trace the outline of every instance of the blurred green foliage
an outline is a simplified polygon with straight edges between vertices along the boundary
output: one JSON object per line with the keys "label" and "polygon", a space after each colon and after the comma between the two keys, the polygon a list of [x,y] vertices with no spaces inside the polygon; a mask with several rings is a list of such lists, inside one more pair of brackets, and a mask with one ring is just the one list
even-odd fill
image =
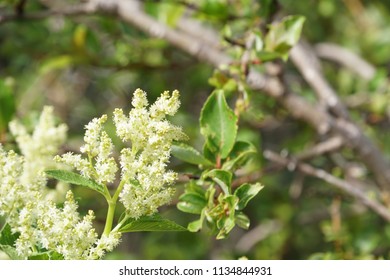
{"label": "blurred green foliage", "polygon": [[[242,100],[237,140],[251,141],[260,153],[246,168],[250,171],[264,171],[259,181],[266,187],[248,205],[245,212],[252,222],[248,232],[237,228],[233,229],[228,239],[218,241],[206,231],[197,232],[131,233],[125,236],[118,250],[108,255],[106,259],[231,259],[245,255],[250,259],[377,259],[390,257],[390,226],[376,215],[322,181],[304,177],[300,174],[268,166],[260,154],[264,149],[285,150],[291,153],[302,151],[318,140],[314,130],[306,125],[295,121],[273,100],[263,95],[254,93],[210,67],[176,49],[163,40],[149,37],[140,31],[114,17],[96,15],[71,17],[54,16],[38,20],[18,19],[0,23],[0,142],[11,146],[13,141],[7,133],[7,123],[16,115],[29,122],[34,112],[39,112],[45,103],[53,105],[59,118],[70,126],[70,140],[65,150],[78,150],[81,143],[84,125],[93,117],[112,111],[116,107],[130,107],[131,93],[137,88],[143,88],[153,100],[164,90],[178,89],[181,94],[182,107],[172,122],[182,126],[190,138],[189,145],[202,151],[203,140],[198,123],[202,106],[215,87],[223,89],[227,93],[229,105]],[[378,68],[374,79],[364,81],[349,70],[325,61],[323,67],[326,76],[345,102],[351,104],[351,115],[379,145],[385,154],[390,155],[390,92],[389,88],[390,52],[390,2],[377,0],[320,0],[316,1],[272,0],[221,0],[183,1],[167,0],[163,1],[142,1],[148,14],[174,28],[186,8],[190,8],[193,18],[220,31],[218,38],[233,56],[240,57],[243,50],[223,38],[239,43],[251,32],[258,37],[256,53],[262,52],[261,36],[267,32],[270,23],[281,15],[299,15],[307,18],[303,27],[303,38],[311,43],[332,42],[341,45],[360,55]],[[164,216],[184,225],[194,220],[192,215],[179,212],[174,205],[184,191],[184,184],[177,183],[177,197],[172,206],[163,208]],[[309,100],[313,98],[313,91],[304,84],[288,60],[284,66],[293,83],[294,90]],[[315,159],[312,163],[338,176],[345,176],[326,156]],[[171,168],[192,175],[198,169],[172,157]],[[91,208],[95,210],[99,221],[99,207],[100,201],[91,195],[85,204],[80,205],[82,211]],[[12,14],[17,1],[1,0],[0,14]],[[46,9],[40,1],[26,1],[25,14]],[[341,152],[346,159],[355,160],[353,152],[346,150]],[[76,199],[78,191],[84,198],[83,191],[76,188]],[[263,65],[254,66],[261,70]]]}

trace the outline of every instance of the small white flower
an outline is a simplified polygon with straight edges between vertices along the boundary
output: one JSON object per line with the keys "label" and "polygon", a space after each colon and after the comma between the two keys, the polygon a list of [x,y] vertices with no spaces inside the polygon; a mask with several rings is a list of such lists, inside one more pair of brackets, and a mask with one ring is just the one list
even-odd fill
{"label": "small white flower", "polygon": [[101,133],[103,129],[103,124],[105,123],[107,119],[107,115],[104,115],[99,118],[95,118],[85,126],[86,130],[84,138],[85,144],[85,145],[80,148],[80,151],[87,154],[92,157],[94,157],[98,155],[99,154],[99,150]]}

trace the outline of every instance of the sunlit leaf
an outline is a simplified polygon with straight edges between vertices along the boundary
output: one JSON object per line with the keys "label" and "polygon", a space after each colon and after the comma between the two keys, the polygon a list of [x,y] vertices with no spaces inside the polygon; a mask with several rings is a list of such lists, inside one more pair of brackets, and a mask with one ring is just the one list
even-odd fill
{"label": "sunlit leaf", "polygon": [[105,186],[103,186],[91,179],[89,179],[78,174],[70,171],[64,170],[46,170],[45,172],[48,176],[61,181],[72,184],[87,187],[100,193],[105,197],[109,194]]}
{"label": "sunlit leaf", "polygon": [[186,193],[181,196],[180,197],[180,201],[177,205],[177,208],[182,211],[187,213],[196,214],[200,214],[203,209],[203,208],[207,206],[207,201],[205,197],[195,193]]}
{"label": "sunlit leaf", "polygon": [[190,146],[183,143],[179,143],[174,145],[173,145],[171,149],[171,153],[177,158],[183,161],[193,164],[208,166],[212,166],[214,164],[208,160],[198,151],[194,148]]}
{"label": "sunlit leaf", "polygon": [[244,214],[241,212],[236,212],[235,215],[235,224],[240,227],[244,229],[248,229],[250,225],[250,221],[248,217]]}
{"label": "sunlit leaf", "polygon": [[237,206],[237,210],[241,210],[246,207],[247,203],[259,193],[259,192],[264,186],[259,183],[254,184],[250,184],[246,183],[237,188],[234,194],[239,198],[239,202]]}
{"label": "sunlit leaf", "polygon": [[268,32],[265,37],[265,51],[272,53],[272,52],[280,54],[284,59],[287,59],[289,50],[297,43],[300,37],[302,29],[305,19],[306,18],[302,16],[288,16],[284,18],[279,22],[271,25]]}
{"label": "sunlit leaf", "polygon": [[234,145],[237,132],[237,118],[232,109],[229,108],[222,90],[216,90],[209,96],[202,109],[200,119],[201,132],[210,146],[212,152],[214,147],[218,148],[217,152],[221,158],[226,158],[230,152]]}
{"label": "sunlit leaf", "polygon": [[210,178],[219,185],[225,194],[230,194],[231,190],[231,187],[232,173],[228,171],[224,170],[216,169],[214,169],[210,171],[205,173],[204,176],[206,178]]}

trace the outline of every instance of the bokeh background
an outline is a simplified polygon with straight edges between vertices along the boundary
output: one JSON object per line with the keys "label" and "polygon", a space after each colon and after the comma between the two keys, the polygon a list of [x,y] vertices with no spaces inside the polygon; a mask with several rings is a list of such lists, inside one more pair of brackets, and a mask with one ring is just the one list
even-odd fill
{"label": "bokeh background", "polygon": [[[94,117],[104,114],[111,115],[115,107],[129,109],[132,93],[137,87],[145,90],[152,103],[163,91],[179,89],[182,105],[172,122],[181,126],[190,138],[189,144],[201,148],[203,143],[198,124],[200,111],[205,100],[214,88],[212,79],[215,68],[174,47],[166,40],[152,37],[113,15],[89,14],[72,15],[44,14],[49,8],[64,9],[80,3],[76,1],[0,0],[0,105],[1,114],[0,141],[7,148],[16,148],[15,143],[7,128],[8,121],[16,117],[32,128],[44,105],[53,105],[58,120],[69,125],[69,140],[63,150],[78,150],[82,143],[84,126]],[[270,164],[262,155],[263,150],[298,152],[318,140],[315,130],[303,122],[295,120],[271,98],[260,94],[252,94],[249,107],[240,119],[239,138],[250,140],[260,152],[248,168],[261,174],[259,181],[266,186],[248,206],[245,212],[251,218],[251,228],[247,231],[236,228],[226,240],[217,240],[205,230],[199,233],[127,233],[117,250],[107,255],[106,259],[236,259],[243,256],[253,259],[367,259],[390,258],[390,225],[356,201],[323,181]],[[301,37],[314,46],[323,42],[336,44],[364,58],[376,71],[369,79],[363,79],[347,68],[328,60],[321,60],[324,75],[350,110],[351,116],[378,145],[386,157],[390,157],[390,92],[389,88],[390,54],[390,1],[372,0],[309,0],[305,1],[283,0],[161,1],[139,1],[146,13],[174,29],[183,14],[190,10],[192,18],[217,31],[214,38],[227,48],[232,47],[223,38],[224,30],[228,24],[238,39],[245,34],[245,28],[258,24],[266,24],[279,15],[302,15],[306,17]],[[80,199],[80,211],[94,210],[97,216],[96,227],[102,229],[105,213],[105,202],[98,195],[75,187],[76,198]],[[314,98],[313,91],[305,82],[289,59],[281,63],[293,89],[309,100]],[[171,205],[161,209],[163,215],[184,225],[194,219],[193,215],[181,213],[175,206],[176,198]],[[315,165],[345,179],[346,173],[326,156],[319,156],[311,161]],[[194,168],[172,157],[171,168],[182,173],[197,172]],[[355,163],[356,156],[353,150],[345,148],[336,155]],[[177,196],[183,191],[183,184],[177,183]],[[235,96],[232,92],[228,97],[230,104],[234,105]]]}

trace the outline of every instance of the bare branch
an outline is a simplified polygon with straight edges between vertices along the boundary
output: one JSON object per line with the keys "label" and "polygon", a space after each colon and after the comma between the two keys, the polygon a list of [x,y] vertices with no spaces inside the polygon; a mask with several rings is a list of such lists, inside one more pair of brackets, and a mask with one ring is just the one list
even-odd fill
{"label": "bare branch", "polygon": [[295,65],[301,73],[310,86],[314,89],[318,96],[321,103],[329,108],[336,116],[341,118],[348,119],[348,112],[344,106],[339,99],[336,93],[326,80],[319,69],[317,63],[313,63],[313,59],[309,59],[315,56],[309,45],[299,42],[292,50],[290,56]]}
{"label": "bare branch", "polygon": [[364,79],[369,80],[373,78],[376,71],[373,65],[372,65],[354,53],[347,49],[342,47],[335,44],[327,43],[319,43],[314,46],[314,49],[317,55],[321,58],[333,61],[345,67],[354,72]]}
{"label": "bare branch", "polygon": [[[374,174],[375,179],[380,187],[385,190],[390,190],[390,166],[388,161],[381,152],[363,132],[358,126],[350,121],[348,111],[337,95],[333,88],[329,84],[313,62],[307,57],[307,52],[312,52],[310,47],[300,43],[291,50],[291,57],[294,63],[312,88],[316,91],[320,100],[328,106],[332,113],[338,117],[328,116],[328,126],[332,131],[341,136],[346,143],[357,151],[361,159]],[[305,111],[303,114],[307,114]],[[300,108],[306,110],[308,109]]]}
{"label": "bare branch", "polygon": [[266,238],[275,233],[281,231],[283,227],[282,226],[281,222],[280,222],[276,220],[270,220],[262,223],[257,226],[253,229],[249,231],[240,238],[236,244],[236,250],[240,252],[245,252],[249,251],[252,247],[262,240],[266,239]]}
{"label": "bare branch", "polygon": [[[260,91],[275,99],[281,104],[296,118],[304,121],[311,125],[321,134],[331,132],[342,137],[344,142],[356,150],[362,160],[373,174],[379,186],[385,190],[390,190],[390,164],[375,144],[367,138],[359,127],[347,120],[348,113],[336,94],[312,62],[306,60],[304,51],[299,44],[293,53],[296,64],[310,84],[339,118],[334,118],[320,105],[311,104],[303,98],[294,93],[287,90],[285,85],[276,77],[268,76],[250,70],[247,79],[247,83],[252,89]],[[208,63],[216,67],[229,64],[233,62],[232,58],[218,48],[190,35],[192,33],[185,30],[191,27],[181,26],[182,30],[173,29],[165,25],[148,15],[140,8],[139,1],[133,0],[91,0],[85,4],[74,6],[69,9],[55,10],[37,16],[58,15],[93,14],[98,12],[111,14],[115,13],[124,21],[143,31],[151,36],[164,39],[173,45],[201,61]],[[8,20],[2,16],[0,21]],[[307,72],[306,68],[311,70]]]}
{"label": "bare branch", "polygon": [[317,169],[308,164],[304,163],[297,163],[285,157],[283,157],[271,151],[264,151],[264,157],[271,161],[276,162],[286,167],[290,165],[295,165],[298,170],[310,176],[318,178],[323,180],[336,187],[342,191],[350,195],[365,205],[387,221],[390,222],[390,212],[388,208],[387,208],[379,202],[371,198],[358,187],[344,180],[340,179],[325,171],[320,169]]}
{"label": "bare branch", "polygon": [[322,155],[326,153],[332,152],[342,147],[343,143],[344,143],[342,138],[338,136],[333,136],[335,137],[330,138],[325,141],[320,143],[313,147],[307,150],[306,150],[295,157],[297,161],[302,161],[311,158]]}

